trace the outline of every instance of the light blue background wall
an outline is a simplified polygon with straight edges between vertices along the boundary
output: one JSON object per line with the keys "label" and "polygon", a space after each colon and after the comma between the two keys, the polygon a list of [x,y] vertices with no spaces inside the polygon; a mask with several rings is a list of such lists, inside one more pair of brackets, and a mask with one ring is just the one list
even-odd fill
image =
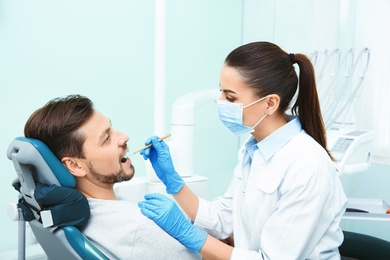
{"label": "light blue background wall", "polygon": [[[149,0],[138,1],[128,0],[104,1],[100,0],[60,1],[38,0],[34,1],[0,0],[0,114],[2,121],[0,148],[3,152],[0,161],[2,177],[0,203],[0,251],[17,248],[17,224],[10,221],[5,212],[6,203],[16,202],[17,194],[10,185],[15,176],[12,164],[5,156],[6,149],[13,138],[23,134],[24,123],[32,112],[53,98],[73,93],[80,93],[91,98],[98,109],[111,119],[115,128],[129,135],[129,150],[139,148],[147,137],[153,134],[154,34],[154,13],[155,1]],[[308,53],[314,49],[332,48],[350,45],[354,40],[353,30],[345,29],[346,34],[340,33],[339,8],[341,0],[322,1],[302,0],[298,2],[267,0],[187,0],[166,0],[166,128],[169,132],[170,109],[174,100],[189,91],[218,88],[220,69],[226,54],[243,42],[258,40],[274,41],[287,51]],[[206,104],[198,109],[195,116],[195,173],[209,177],[211,197],[221,194],[227,185],[236,162],[236,152],[239,142],[218,121],[213,104]],[[374,163],[366,172],[351,176],[343,176],[342,181],[348,197],[381,198],[390,201],[389,189],[386,184],[390,183],[390,166]],[[383,222],[375,223],[346,221],[342,223],[344,228],[374,235],[390,240],[389,224]],[[145,175],[144,162],[138,155],[132,159],[139,177]]]}
{"label": "light blue background wall", "polygon": [[[111,119],[115,128],[130,136],[129,149],[134,150],[142,146],[146,138],[153,134],[153,114],[155,1],[149,0],[137,1],[129,0],[103,1],[99,0],[65,1],[24,1],[0,0],[0,116],[2,120],[0,147],[2,154],[0,160],[2,180],[0,184],[0,251],[17,248],[17,223],[10,221],[6,214],[6,203],[17,201],[17,193],[10,185],[16,176],[12,164],[5,156],[8,145],[17,136],[23,135],[24,124],[32,112],[53,98],[73,93],[84,94],[93,100],[97,109]],[[171,105],[176,98],[190,91],[219,88],[219,71],[228,52],[241,44],[242,1],[212,1],[202,0],[190,1],[167,0],[166,7],[166,128],[169,132]],[[235,163],[237,141],[225,130],[216,117],[214,105],[206,104],[197,111],[195,119],[200,128],[195,130],[196,146],[195,173],[210,177],[211,195],[215,196],[221,193],[228,182]],[[145,175],[145,166],[141,156],[132,156],[138,177]]]}

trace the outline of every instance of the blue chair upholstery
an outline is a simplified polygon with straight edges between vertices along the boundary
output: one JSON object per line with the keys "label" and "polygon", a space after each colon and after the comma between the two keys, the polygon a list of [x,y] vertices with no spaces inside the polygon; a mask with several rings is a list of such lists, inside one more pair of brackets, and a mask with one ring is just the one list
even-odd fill
{"label": "blue chair upholstery", "polygon": [[[44,143],[38,140],[24,137],[18,137],[10,143],[7,153],[7,157],[13,162],[17,175],[17,180],[14,181],[13,185],[17,184],[20,200],[25,204],[19,204],[30,207],[32,214],[26,214],[35,218],[28,220],[32,230],[37,240],[45,252],[49,259],[109,259],[97,248],[80,232],[76,226],[67,226],[66,223],[72,219],[65,219],[64,225],[56,225],[44,228],[39,211],[44,210],[34,196],[38,184],[49,185],[56,185],[55,188],[61,189],[61,187],[68,188],[74,188],[76,183],[75,178],[62,164]],[[86,202],[88,216],[89,218],[89,206]],[[67,214],[66,218],[72,217],[72,214]],[[65,208],[66,211],[71,209]],[[83,223],[86,223],[84,218]]]}

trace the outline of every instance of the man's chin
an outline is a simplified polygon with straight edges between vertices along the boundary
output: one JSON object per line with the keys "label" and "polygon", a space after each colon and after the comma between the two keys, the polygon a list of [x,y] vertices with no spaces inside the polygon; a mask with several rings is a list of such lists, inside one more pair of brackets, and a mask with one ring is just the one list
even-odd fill
{"label": "man's chin", "polygon": [[132,174],[127,176],[127,179],[126,177],[124,181],[130,181],[134,176],[135,175],[134,172]]}
{"label": "man's chin", "polygon": [[131,165],[131,172],[127,174],[122,176],[121,180],[118,180],[118,184],[119,182],[128,181],[130,180],[134,177],[135,173],[135,169],[133,165]]}

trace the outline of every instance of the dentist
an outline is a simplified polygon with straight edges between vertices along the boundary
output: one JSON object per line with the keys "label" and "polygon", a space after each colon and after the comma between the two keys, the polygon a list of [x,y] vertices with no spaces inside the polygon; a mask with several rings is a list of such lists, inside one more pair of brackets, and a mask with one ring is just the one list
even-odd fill
{"label": "dentist", "polygon": [[[346,207],[347,200],[340,182],[338,173],[330,153],[327,149],[325,130],[321,114],[313,67],[309,59],[303,54],[288,54],[274,44],[266,42],[254,42],[238,47],[228,55],[221,70],[220,79],[221,96],[217,103],[219,116],[224,125],[236,135],[252,133],[244,145],[230,185],[224,195],[213,201],[207,201],[194,195],[175,170],[167,145],[156,137],[151,137],[145,142],[153,145],[142,152],[144,159],[149,159],[155,171],[166,187],[167,193],[171,194],[192,221],[188,221],[174,202],[161,194],[146,194],[145,201],[138,203],[142,213],[153,220],[168,233],[194,252],[198,252],[208,259],[340,259],[338,248],[344,239],[339,224]],[[285,112],[297,91],[297,98],[291,109],[291,116]],[[234,246],[219,241],[229,237],[234,237]],[[295,71],[294,64],[299,65],[299,78]]]}

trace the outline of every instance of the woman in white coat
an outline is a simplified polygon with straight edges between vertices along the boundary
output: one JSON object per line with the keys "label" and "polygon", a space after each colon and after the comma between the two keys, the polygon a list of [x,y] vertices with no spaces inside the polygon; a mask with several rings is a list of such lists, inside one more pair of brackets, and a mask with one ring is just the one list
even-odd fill
{"label": "woman in white coat", "polygon": [[[172,236],[194,252],[200,252],[206,259],[340,259],[338,248],[344,239],[339,224],[347,203],[332,156],[327,149],[325,130],[316,88],[314,70],[310,61],[304,54],[288,54],[274,44],[266,42],[255,42],[238,47],[227,56],[220,77],[221,96],[217,102],[218,111],[221,121],[234,133],[238,135],[250,132],[251,136],[244,145],[230,185],[224,195],[214,201],[207,201],[195,196],[176,173],[166,143],[158,141],[158,137],[151,137],[145,142],[153,145],[142,153],[144,158],[150,160],[155,171],[166,187],[168,193],[172,195],[193,222],[187,220],[173,201],[160,194],[147,194],[143,202],[139,203],[142,213],[152,219]],[[292,99],[298,90],[297,98],[291,109],[291,116],[286,112]],[[227,237],[234,237],[234,245],[220,242]],[[293,64],[299,65],[299,81],[295,70]]]}

